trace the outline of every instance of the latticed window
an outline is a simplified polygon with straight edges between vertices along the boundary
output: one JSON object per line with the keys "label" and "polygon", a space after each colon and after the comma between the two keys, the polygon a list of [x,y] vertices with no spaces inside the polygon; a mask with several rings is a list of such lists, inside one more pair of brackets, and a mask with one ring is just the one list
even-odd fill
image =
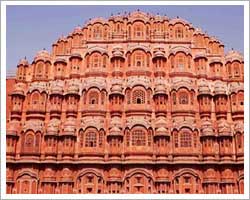
{"label": "latticed window", "polygon": [[238,63],[235,63],[234,66],[233,70],[234,68],[234,75],[235,77],[239,77],[240,76],[240,72],[239,65]]}
{"label": "latticed window", "polygon": [[183,29],[179,27],[179,28],[176,29],[175,34],[176,38],[179,38],[177,39],[183,38]]}
{"label": "latticed window", "polygon": [[140,67],[144,66],[144,62],[142,53],[137,53],[135,56],[135,65],[136,67]]}
{"label": "latticed window", "polygon": [[133,92],[132,99],[133,104],[144,104],[145,102],[145,92],[142,90],[136,90]]}
{"label": "latticed window", "polygon": [[186,92],[182,92],[181,94],[180,92],[179,99],[179,104],[188,104],[188,94]]}
{"label": "latticed window", "polygon": [[101,65],[101,56],[99,54],[95,54],[94,56],[93,54],[93,61],[92,59],[93,65],[94,68],[102,66]]}
{"label": "latticed window", "polygon": [[134,130],[132,133],[132,145],[135,146],[145,146],[146,144],[146,136],[144,131],[142,130]]}
{"label": "latticed window", "polygon": [[103,144],[103,134],[102,130],[99,134],[99,146],[100,148]]}
{"label": "latticed window", "polygon": [[190,133],[186,132],[182,132],[180,136],[180,146],[183,147],[192,147],[192,138]]}
{"label": "latticed window", "polygon": [[97,143],[96,145],[97,137],[96,132],[90,131],[92,132],[87,132],[85,138],[85,147],[96,147]]}
{"label": "latticed window", "polygon": [[178,146],[178,133],[176,131],[173,136],[174,136],[174,145],[176,149]]}
{"label": "latticed window", "polygon": [[96,40],[97,39],[101,38],[101,31],[100,27],[96,27],[93,32],[93,36]]}
{"label": "latticed window", "polygon": [[36,68],[36,78],[41,78],[42,77],[43,69],[43,64],[41,63],[39,63]]}
{"label": "latticed window", "polygon": [[130,135],[129,131],[127,131],[126,136],[126,141],[128,147],[130,143]]}
{"label": "latticed window", "polygon": [[176,93],[173,93],[173,97],[172,95],[173,100],[173,104],[176,105],[177,101],[176,100]]}
{"label": "latticed window", "polygon": [[25,138],[25,146],[28,147],[29,147],[29,148],[34,146],[35,139],[33,134],[27,134]]}
{"label": "latticed window", "polygon": [[180,71],[183,71],[184,69],[184,56],[180,55],[177,57],[177,66]]}
{"label": "latticed window", "polygon": [[90,91],[89,98],[89,104],[98,104],[98,96],[99,96],[97,91],[92,91],[91,93]]}
{"label": "latticed window", "polygon": [[80,147],[84,147],[84,134],[82,130],[79,132],[79,137]]}
{"label": "latticed window", "polygon": [[102,91],[101,94],[101,104],[104,104],[105,100],[105,91]]}
{"label": "latticed window", "polygon": [[143,37],[143,31],[142,28],[143,30],[142,26],[138,25],[136,26],[135,27],[135,37]]}

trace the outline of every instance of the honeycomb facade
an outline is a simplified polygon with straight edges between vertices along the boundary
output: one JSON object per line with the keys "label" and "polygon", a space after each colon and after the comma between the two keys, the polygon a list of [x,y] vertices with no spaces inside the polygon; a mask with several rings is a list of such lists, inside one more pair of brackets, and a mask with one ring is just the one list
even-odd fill
{"label": "honeycomb facade", "polygon": [[39,51],[32,62],[22,59],[17,66],[16,84],[10,94],[11,100],[11,110],[7,110],[8,119],[6,136],[7,172],[7,193],[164,193],[244,193],[244,69],[244,61],[241,54],[233,50],[225,54],[223,44],[215,38],[208,35],[181,18],[170,19],[165,16],[151,15],[138,11],[122,15],[112,16],[108,19],[97,18],[89,21],[84,27],[78,27],[66,37],[61,37],[53,44],[51,54],[45,50]]}

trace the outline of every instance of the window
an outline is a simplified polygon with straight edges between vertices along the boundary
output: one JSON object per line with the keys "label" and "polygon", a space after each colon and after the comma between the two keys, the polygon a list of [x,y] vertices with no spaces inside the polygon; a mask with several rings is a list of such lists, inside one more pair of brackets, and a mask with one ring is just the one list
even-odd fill
{"label": "window", "polygon": [[132,145],[135,146],[145,146],[146,142],[145,134],[144,131],[140,130],[134,130],[132,133]]}
{"label": "window", "polygon": [[173,93],[173,104],[176,105],[176,93]]}
{"label": "window", "polygon": [[179,55],[177,58],[177,68],[181,71],[185,70],[184,69],[184,56],[183,55]]}
{"label": "window", "polygon": [[236,63],[234,65],[234,75],[235,77],[239,77],[240,75],[239,65],[240,64]]}
{"label": "window", "polygon": [[92,91],[91,93],[90,91],[89,98],[89,104],[98,104],[98,96],[99,98],[98,92],[94,91]]}
{"label": "window", "polygon": [[41,78],[42,77],[43,69],[43,63],[38,63],[36,67],[36,78]]}
{"label": "window", "polygon": [[183,29],[179,27],[177,29],[176,27],[175,36],[178,40],[179,39],[183,38]]}
{"label": "window", "polygon": [[85,147],[96,147],[96,141],[97,137],[96,132],[88,132],[86,133],[85,142]]}
{"label": "window", "polygon": [[175,148],[178,148],[178,133],[176,132],[175,131],[173,135],[174,137],[174,144]]}
{"label": "window", "polygon": [[142,53],[136,53],[135,56],[135,65],[136,67],[140,67],[144,66],[144,59],[143,61],[144,57]]}
{"label": "window", "polygon": [[190,177],[184,177],[185,183],[188,183],[186,184],[190,183]]}
{"label": "window", "polygon": [[188,104],[188,94],[186,92],[182,92],[181,94],[180,92],[179,99],[179,104]]}
{"label": "window", "polygon": [[25,146],[28,147],[33,147],[34,145],[34,135],[30,134],[27,134],[25,140]]}
{"label": "window", "polygon": [[182,134],[181,132],[180,139],[180,146],[183,147],[191,147],[192,146],[191,139],[192,139],[191,134],[187,132],[183,132]]}
{"label": "window", "polygon": [[101,28],[98,26],[94,29],[93,34],[94,39],[100,39],[101,37]]}
{"label": "window", "polygon": [[136,25],[135,28],[135,32],[134,33],[136,34],[134,35],[136,39],[137,38],[143,37],[143,29],[141,25]]}
{"label": "window", "polygon": [[144,104],[145,102],[145,92],[141,90],[135,90],[133,93],[132,100],[133,104]]}

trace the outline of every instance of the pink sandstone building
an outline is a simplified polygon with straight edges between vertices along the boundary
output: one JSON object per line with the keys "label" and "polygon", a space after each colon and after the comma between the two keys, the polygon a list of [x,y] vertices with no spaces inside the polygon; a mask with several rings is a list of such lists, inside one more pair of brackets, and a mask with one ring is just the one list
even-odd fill
{"label": "pink sandstone building", "polygon": [[44,50],[38,52],[30,64],[25,58],[18,62],[16,80],[7,81],[7,124],[6,143],[7,169],[6,176],[7,193],[50,193],[54,194],[69,193],[77,194],[96,193],[173,193],[244,193],[244,125],[244,61],[241,54],[233,50],[225,54],[223,44],[217,39],[208,35],[181,18],[170,19],[165,16],[147,14],[139,11],[122,15],[112,16],[108,19],[97,18],[91,20],[83,27],[77,27],[66,37],[61,37],[53,44],[51,53]]}

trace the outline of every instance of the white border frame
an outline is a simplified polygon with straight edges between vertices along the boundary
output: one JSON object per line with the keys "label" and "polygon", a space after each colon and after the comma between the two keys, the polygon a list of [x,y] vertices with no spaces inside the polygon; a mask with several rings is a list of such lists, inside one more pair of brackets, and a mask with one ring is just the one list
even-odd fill
{"label": "white border frame", "polygon": [[[249,86],[249,68],[248,70],[249,62],[249,1],[2,1],[1,4],[1,77],[1,162],[1,197],[5,199],[82,199],[249,199],[249,133]],[[6,194],[6,121],[6,6],[8,5],[240,5],[244,6],[244,69],[245,73],[244,86],[244,129],[245,134],[244,137],[244,194],[177,194]]]}

